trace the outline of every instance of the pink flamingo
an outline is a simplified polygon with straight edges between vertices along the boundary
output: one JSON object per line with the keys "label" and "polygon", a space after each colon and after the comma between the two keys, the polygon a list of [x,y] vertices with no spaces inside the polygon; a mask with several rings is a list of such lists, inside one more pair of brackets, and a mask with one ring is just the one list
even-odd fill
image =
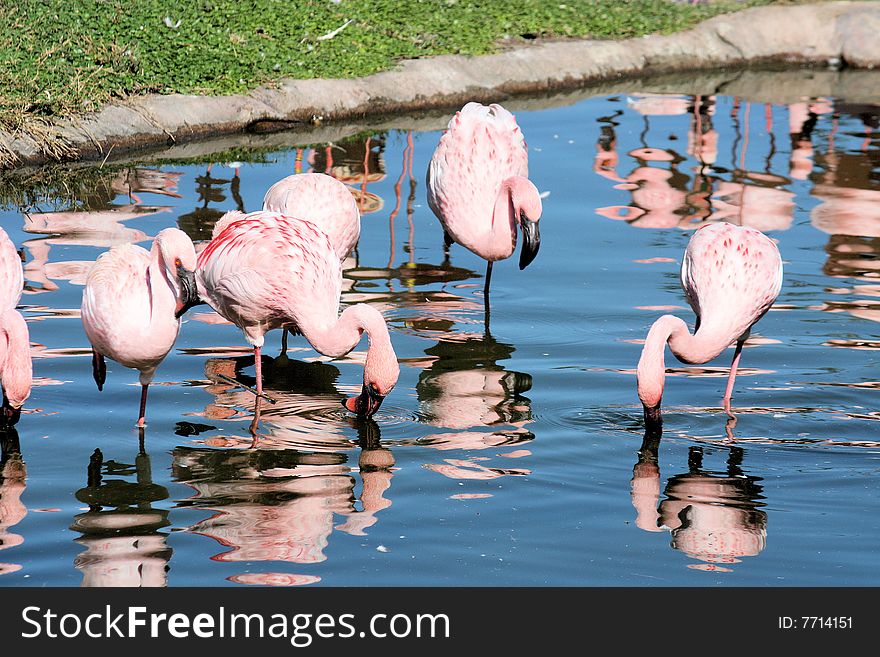
{"label": "pink flamingo", "polygon": [[344,259],[356,245],[360,234],[360,215],[356,201],[348,187],[331,176],[321,173],[300,173],[283,178],[270,187],[264,198],[262,209],[310,221],[326,233],[340,260]]}
{"label": "pink flamingo", "polygon": [[10,426],[18,421],[22,405],[30,395],[32,382],[32,364],[30,350],[29,332],[23,316],[15,309],[22,295],[24,281],[21,257],[5,231],[0,227],[0,291],[0,380],[3,390],[2,416],[0,420]]}
{"label": "pink flamingo", "polygon": [[659,428],[662,422],[660,407],[665,381],[664,349],[667,341],[673,354],[683,363],[705,363],[716,357],[735,341],[736,345],[723,402],[725,410],[731,417],[730,402],[742,348],[751,328],[768,310],[778,295],[782,285],[782,261],[775,243],[756,229],[724,223],[701,226],[690,239],[681,268],[681,281],[688,301],[697,317],[694,335],[690,334],[684,320],[668,314],[655,321],[648,333],[638,365],[638,395],[644,407],[646,427]]}
{"label": "pink flamingo", "polygon": [[144,427],[148,387],[157,369],[176,341],[183,312],[198,301],[195,283],[196,255],[192,241],[182,230],[167,227],[157,235],[150,251],[131,244],[118,245],[99,256],[87,277],[81,308],[82,321],[93,350],[93,375],[100,391],[106,379],[106,356],[127,367],[139,370],[142,389],[137,427]]}
{"label": "pink flamingo", "polygon": [[[326,233],[341,262],[353,250],[358,241],[360,233],[360,214],[356,200],[347,186],[333,177],[323,173],[298,173],[284,178],[272,185],[264,196],[263,209],[307,220],[313,223]],[[282,336],[282,354],[287,354],[287,332],[284,328]]]}
{"label": "pink flamingo", "polygon": [[335,358],[345,355],[356,346],[365,331],[369,340],[361,395],[345,400],[346,409],[361,415],[372,416],[397,382],[399,367],[384,318],[375,308],[364,304],[354,304],[338,315],[342,276],[340,261],[327,235],[311,222],[264,210],[244,215],[236,215],[230,222],[221,217],[223,228],[199,255],[197,273],[198,293],[222,316],[243,330],[246,340],[254,347],[258,404],[262,391],[261,349],[267,331],[283,327],[303,335],[319,353]]}
{"label": "pink flamingo", "polygon": [[528,178],[528,156],[526,143],[513,115],[498,104],[486,106],[470,101],[452,118],[433,155],[427,174],[428,203],[445,230],[447,246],[454,241],[488,261],[484,294],[488,298],[493,262],[508,258],[514,251],[517,239],[516,223],[522,228],[524,241],[518,266],[523,270],[536,257],[540,244],[538,224],[542,211],[541,199],[536,187]]}

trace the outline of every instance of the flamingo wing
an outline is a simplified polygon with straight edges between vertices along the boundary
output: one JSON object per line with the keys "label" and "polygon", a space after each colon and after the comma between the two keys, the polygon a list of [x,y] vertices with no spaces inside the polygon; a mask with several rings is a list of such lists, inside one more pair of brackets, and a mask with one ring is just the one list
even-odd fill
{"label": "flamingo wing", "polygon": [[228,224],[199,255],[198,274],[200,293],[218,312],[247,332],[248,327],[261,328],[262,332],[291,323],[298,324],[299,309],[325,305],[335,315],[341,290],[341,266],[327,235],[312,223],[270,212],[264,211],[250,214]]}
{"label": "flamingo wing", "polygon": [[149,322],[149,304],[145,303],[148,293],[146,275],[149,262],[149,253],[143,248],[133,245],[120,245],[112,248],[98,257],[88,274],[84,291],[82,307],[84,324],[91,340],[93,335],[107,337],[120,332],[120,323],[137,325]]}
{"label": "flamingo wing", "polygon": [[445,228],[456,241],[467,245],[470,235],[488,232],[491,224],[495,203],[504,180],[514,175],[528,177],[528,159],[526,143],[513,115],[498,104],[486,106],[476,103],[468,103],[451,120],[435,151],[428,169],[428,203]]}
{"label": "flamingo wing", "polygon": [[356,245],[360,232],[360,215],[357,204],[349,188],[331,176],[321,173],[305,173],[289,176],[275,183],[267,192],[264,198],[264,209],[312,222],[326,233],[339,258],[343,259]]}
{"label": "flamingo wing", "polygon": [[119,245],[100,255],[88,275],[83,295],[81,310],[82,322],[90,342],[96,352],[113,359],[125,366],[143,370],[154,369],[173,346],[179,324],[177,319],[154,316],[154,294],[163,287],[152,288],[149,279],[150,252],[136,245]]}
{"label": "flamingo wing", "polygon": [[782,283],[782,262],[776,243],[759,231],[722,222],[699,229],[689,242],[682,265],[681,280],[687,299],[697,316],[702,330],[727,330],[738,335],[743,334],[767,312],[779,294]]}

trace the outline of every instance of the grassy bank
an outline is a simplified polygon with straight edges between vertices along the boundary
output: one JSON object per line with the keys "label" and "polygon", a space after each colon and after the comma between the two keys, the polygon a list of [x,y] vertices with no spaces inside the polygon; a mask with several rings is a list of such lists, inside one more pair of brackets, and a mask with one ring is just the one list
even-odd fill
{"label": "grassy bank", "polygon": [[93,110],[111,99],[146,93],[174,93],[219,94],[240,93],[281,78],[350,77],[370,74],[390,67],[400,59],[445,54],[483,54],[512,43],[543,37],[623,38],[682,30],[713,15],[757,4],[769,4],[769,0],[726,1],[695,5],[674,3],[667,0],[554,1],[536,0],[181,0],[0,0],[0,68],[4,73],[0,86],[0,127],[14,131],[24,126],[33,132],[35,125],[55,117]]}

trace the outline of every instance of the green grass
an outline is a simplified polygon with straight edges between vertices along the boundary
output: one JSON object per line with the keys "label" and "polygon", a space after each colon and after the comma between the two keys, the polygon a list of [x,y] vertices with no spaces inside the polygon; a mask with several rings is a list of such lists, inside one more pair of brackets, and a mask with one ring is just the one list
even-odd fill
{"label": "green grass", "polygon": [[[243,92],[284,77],[304,78],[361,76],[386,69],[400,59],[452,53],[481,54],[497,50],[502,42],[544,37],[622,38],[681,30],[711,16],[755,4],[769,4],[769,0],[740,3],[725,0],[707,5],[676,4],[665,0],[564,0],[344,0],[338,3],[324,0],[15,0],[0,0],[0,126],[13,131],[61,116],[93,110],[112,99],[147,93],[231,94]],[[332,38],[321,39],[350,20],[349,24]]]}

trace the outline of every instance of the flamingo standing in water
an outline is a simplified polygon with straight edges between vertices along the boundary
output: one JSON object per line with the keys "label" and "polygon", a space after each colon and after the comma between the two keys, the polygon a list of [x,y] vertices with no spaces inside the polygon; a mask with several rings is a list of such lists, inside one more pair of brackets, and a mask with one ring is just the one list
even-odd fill
{"label": "flamingo standing in water", "polygon": [[264,197],[263,210],[275,212],[309,221],[326,233],[341,262],[354,248],[358,241],[360,232],[360,214],[354,197],[348,187],[331,176],[323,173],[300,173],[283,178],[271,186]]}
{"label": "flamingo standing in water", "polygon": [[360,415],[372,416],[398,380],[399,367],[384,318],[374,307],[357,303],[338,315],[342,279],[340,260],[326,233],[311,222],[265,210],[218,221],[222,229],[199,255],[197,272],[198,294],[222,316],[243,330],[246,340],[254,347],[258,404],[262,393],[261,349],[267,331],[283,327],[303,335],[319,353],[335,358],[345,355],[356,346],[365,331],[369,340],[361,395],[345,400],[345,408]]}
{"label": "flamingo standing in water", "polygon": [[22,405],[30,395],[32,383],[32,364],[30,352],[29,332],[24,317],[15,309],[22,295],[24,283],[22,261],[15,247],[4,230],[0,227],[0,381],[3,391],[2,415],[0,413],[0,424],[13,425],[18,421]]}
{"label": "flamingo standing in water", "polygon": [[444,227],[447,246],[455,241],[487,261],[484,297],[488,300],[493,262],[508,258],[514,251],[517,239],[517,223],[522,228],[524,241],[518,266],[523,270],[536,257],[540,244],[538,222],[543,211],[539,191],[528,178],[528,156],[526,143],[513,115],[498,104],[486,106],[470,101],[452,118],[433,155],[427,172],[428,203]]}
{"label": "flamingo standing in water", "polygon": [[[360,214],[356,200],[347,186],[332,176],[322,173],[300,173],[283,178],[271,186],[264,197],[263,209],[310,221],[326,233],[340,261],[344,260],[357,244],[360,233]],[[282,355],[286,354],[288,330],[284,328],[282,336]]]}
{"label": "flamingo standing in water", "polygon": [[648,333],[637,367],[638,395],[643,405],[646,428],[657,430],[662,424],[660,408],[665,379],[664,351],[667,342],[673,354],[683,363],[705,363],[716,357],[735,341],[736,345],[723,401],[724,409],[731,418],[730,402],[742,348],[752,326],[767,312],[780,292],[782,281],[782,261],[776,244],[758,230],[725,223],[705,225],[696,231],[689,241],[681,269],[681,281],[687,299],[697,317],[694,334],[690,334],[684,321],[672,315],[665,315],[655,321]]}
{"label": "flamingo standing in water", "polygon": [[195,283],[196,255],[192,241],[182,230],[168,227],[157,234],[150,251],[132,244],[117,245],[101,255],[88,274],[81,307],[83,325],[93,350],[93,375],[100,391],[106,379],[106,356],[125,366],[139,370],[142,389],[137,427],[144,427],[148,387],[158,367],[173,346],[178,334],[181,316],[186,309],[198,302]]}

